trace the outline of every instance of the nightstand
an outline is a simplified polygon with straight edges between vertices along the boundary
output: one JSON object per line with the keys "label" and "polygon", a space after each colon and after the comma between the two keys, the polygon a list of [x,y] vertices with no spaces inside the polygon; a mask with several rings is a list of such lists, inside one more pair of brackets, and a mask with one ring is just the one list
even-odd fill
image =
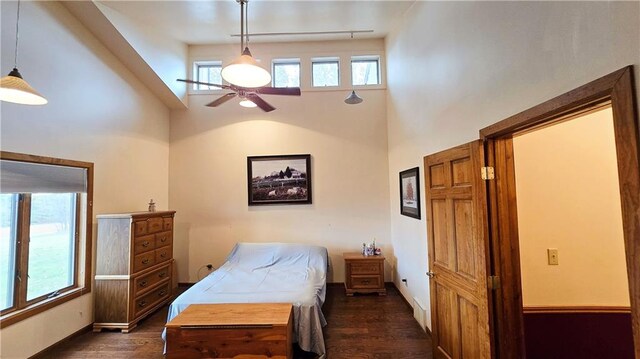
{"label": "nightstand", "polygon": [[384,279],[384,263],[385,257],[381,255],[371,256],[365,256],[360,253],[343,253],[343,257],[345,262],[345,287],[347,296],[353,296],[354,293],[377,293],[380,295],[386,295]]}

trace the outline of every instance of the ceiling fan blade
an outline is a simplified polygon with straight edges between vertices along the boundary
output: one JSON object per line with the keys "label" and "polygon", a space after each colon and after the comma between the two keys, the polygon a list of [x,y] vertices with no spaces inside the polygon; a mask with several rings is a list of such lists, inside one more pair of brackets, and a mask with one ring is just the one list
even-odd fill
{"label": "ceiling fan blade", "polygon": [[233,89],[233,88],[227,85],[223,85],[210,83],[197,81],[186,79],[177,79],[177,81],[194,84],[202,85],[207,86],[211,86],[220,88],[225,89]]}
{"label": "ceiling fan blade", "polygon": [[227,93],[229,94],[225,94],[212,102],[205,105],[205,106],[212,107],[216,107],[228,101],[236,96],[236,93]]}
{"label": "ceiling fan blade", "polygon": [[299,87],[288,87],[284,88],[266,87],[259,87],[261,88],[256,88],[254,92],[261,94],[270,95],[280,95],[297,96],[301,96],[301,91]]}
{"label": "ceiling fan blade", "polygon": [[263,110],[263,111],[268,112],[275,110],[275,107],[274,107],[255,94],[251,93],[252,94],[246,94],[246,98],[253,102],[254,103]]}

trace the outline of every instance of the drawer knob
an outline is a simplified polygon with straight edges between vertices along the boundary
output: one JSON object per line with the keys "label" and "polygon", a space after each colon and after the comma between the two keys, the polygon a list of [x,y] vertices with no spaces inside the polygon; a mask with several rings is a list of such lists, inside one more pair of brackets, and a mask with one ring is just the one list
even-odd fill
{"label": "drawer knob", "polygon": [[143,259],[141,263],[143,264],[147,264],[149,263],[149,259],[148,258],[144,258],[146,259]]}
{"label": "drawer knob", "polygon": [[166,276],[166,272],[162,272],[158,274],[159,278],[164,278]]}
{"label": "drawer knob", "polygon": [[161,253],[160,257],[163,258],[167,257],[166,256],[166,253],[164,252],[162,253]]}
{"label": "drawer knob", "polygon": [[148,247],[150,243],[147,241],[146,241],[141,245],[144,247]]}
{"label": "drawer knob", "polygon": [[138,305],[138,306],[142,308],[146,306],[147,304],[148,303],[144,300],[143,300],[139,302]]}
{"label": "drawer knob", "polygon": [[165,296],[167,294],[166,290],[161,290],[158,294],[159,297]]}
{"label": "drawer knob", "polygon": [[370,280],[363,280],[362,282],[365,284],[369,284],[370,282]]}
{"label": "drawer knob", "polygon": [[162,237],[161,240],[161,242],[164,242],[162,243],[166,242],[167,238],[168,237]]}
{"label": "drawer knob", "polygon": [[141,287],[145,287],[147,285],[147,281],[145,280],[144,280],[140,282],[139,285]]}

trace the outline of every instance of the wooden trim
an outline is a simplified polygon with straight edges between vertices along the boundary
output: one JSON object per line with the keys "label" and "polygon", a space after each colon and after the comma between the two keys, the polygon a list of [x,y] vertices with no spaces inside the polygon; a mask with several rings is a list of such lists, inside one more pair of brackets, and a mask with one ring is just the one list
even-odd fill
{"label": "wooden trim", "polygon": [[6,151],[0,151],[0,159],[34,163],[56,165],[60,166],[77,167],[86,168],[93,167],[93,163],[73,160],[56,158],[37,155],[18,153]]}
{"label": "wooden trim", "polygon": [[523,309],[523,313],[527,314],[546,313],[631,313],[631,308],[626,306],[524,306]]}
{"label": "wooden trim", "polygon": [[18,284],[15,288],[18,293],[18,300],[16,308],[17,312],[28,305],[26,299],[27,295],[28,281],[29,246],[30,236],[31,194],[20,194],[20,214],[18,218],[18,223],[20,227],[17,240],[17,245],[19,248],[19,255],[17,258],[17,270],[19,274],[18,279]]}
{"label": "wooden trim", "polygon": [[514,134],[534,127],[543,125],[602,104],[609,102],[612,108],[618,166],[623,226],[631,308],[631,315],[634,338],[635,356],[640,358],[640,178],[637,107],[634,93],[633,66],[628,66],[481,130],[479,135],[486,141],[489,166],[494,166],[496,179],[489,184],[490,201],[492,258],[494,274],[499,276],[501,285],[494,298],[496,339],[500,358],[524,357],[524,338],[517,229],[517,220],[514,166],[511,139]]}
{"label": "wooden trim", "polygon": [[42,350],[30,357],[30,359],[37,359],[50,357],[51,355],[55,353],[55,349],[64,344],[69,342],[78,337],[86,333],[91,331],[92,324],[90,324],[78,330],[59,341],[53,344]]}
{"label": "wooden trim", "polygon": [[632,72],[632,66],[628,66],[623,68],[577,88],[547,101],[522,112],[479,130],[481,139],[494,138],[507,135],[508,136],[522,129],[529,128],[548,121],[551,118],[555,118],[593,106],[600,102],[609,100],[612,96],[613,89],[621,78],[626,74]]}

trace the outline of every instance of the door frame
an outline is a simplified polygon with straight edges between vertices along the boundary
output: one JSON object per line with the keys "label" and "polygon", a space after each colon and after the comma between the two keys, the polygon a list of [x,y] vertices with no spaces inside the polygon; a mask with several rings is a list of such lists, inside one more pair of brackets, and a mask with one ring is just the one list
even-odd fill
{"label": "door frame", "polygon": [[612,107],[622,212],[623,230],[629,287],[635,356],[640,359],[640,203],[639,128],[632,66],[627,66],[575,89],[480,130],[480,136],[485,144],[486,164],[495,169],[495,179],[488,183],[489,226],[492,274],[498,277],[500,283],[493,296],[494,343],[498,358],[525,358],[524,332],[522,308],[522,297],[516,203],[516,195],[512,138],[517,133],[563,120],[599,106],[608,105]]}

